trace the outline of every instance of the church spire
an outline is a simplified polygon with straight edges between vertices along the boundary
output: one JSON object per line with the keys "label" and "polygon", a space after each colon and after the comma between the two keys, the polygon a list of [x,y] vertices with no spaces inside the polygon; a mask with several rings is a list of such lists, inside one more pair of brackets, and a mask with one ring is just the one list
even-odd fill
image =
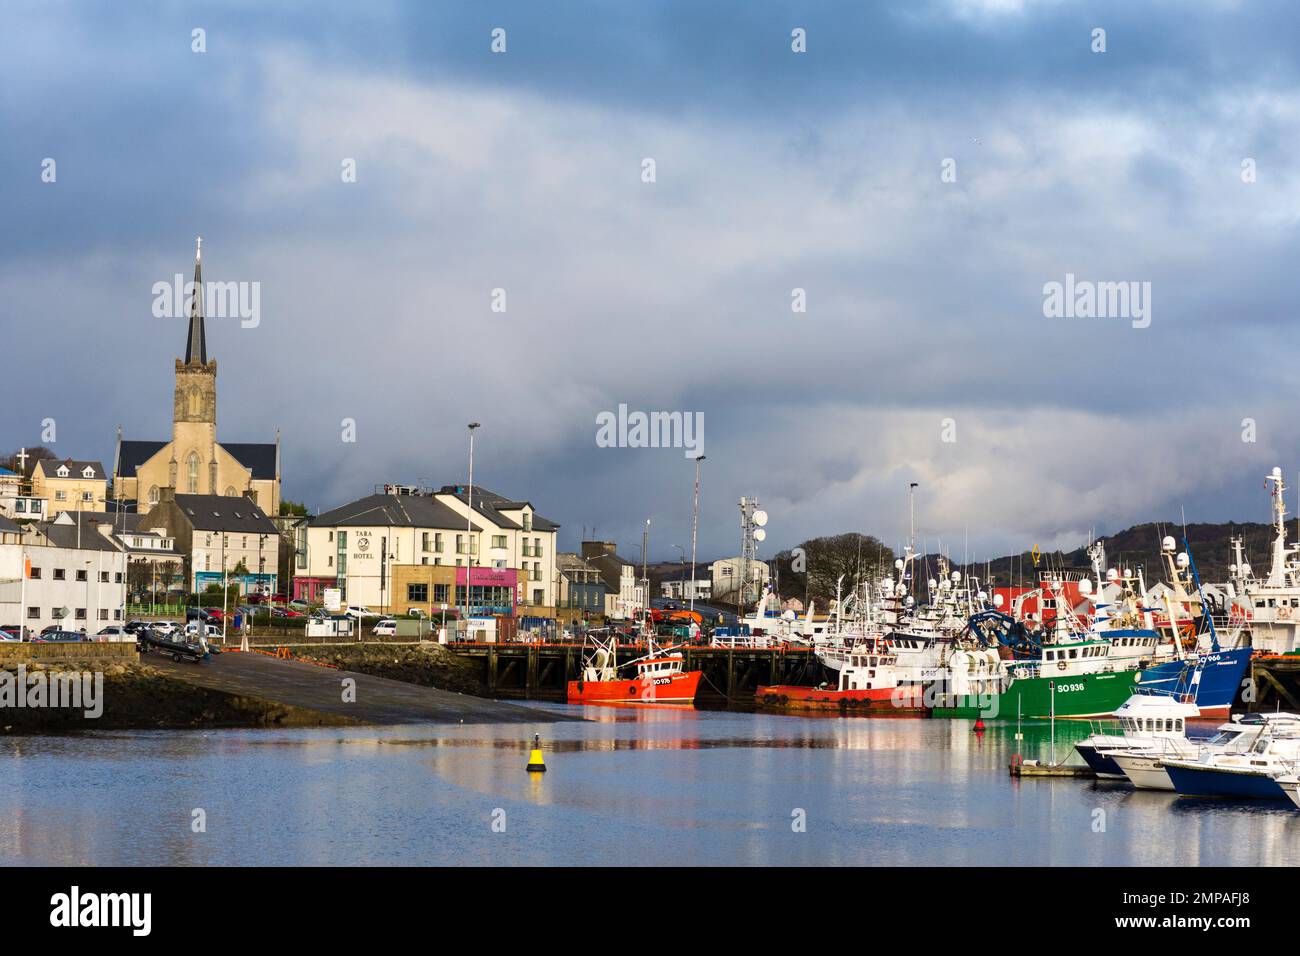
{"label": "church spire", "polygon": [[194,287],[186,349],[184,360],[186,365],[205,365],[207,361],[202,295],[201,262],[201,237],[196,237],[196,245]]}

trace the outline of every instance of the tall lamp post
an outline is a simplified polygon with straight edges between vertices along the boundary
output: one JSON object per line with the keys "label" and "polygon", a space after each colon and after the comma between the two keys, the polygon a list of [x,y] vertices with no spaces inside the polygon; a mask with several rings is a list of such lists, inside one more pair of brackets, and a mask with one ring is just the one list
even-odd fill
{"label": "tall lamp post", "polygon": [[698,455],[695,460],[694,504],[693,509],[691,559],[691,588],[690,609],[693,622],[695,596],[693,584],[696,572],[696,548],[698,521],[701,461],[705,460],[705,455]]}
{"label": "tall lamp post", "polygon": [[643,560],[642,592],[643,606],[643,625],[647,627],[650,615],[650,600],[648,576],[648,541],[651,519],[647,517],[643,534],[642,554]]}
{"label": "tall lamp post", "polygon": [[468,493],[465,575],[466,579],[465,588],[465,611],[464,622],[466,639],[469,635],[469,624],[470,592],[473,544],[472,520],[473,476],[474,444],[475,432],[482,424],[478,422],[468,423],[469,441]]}

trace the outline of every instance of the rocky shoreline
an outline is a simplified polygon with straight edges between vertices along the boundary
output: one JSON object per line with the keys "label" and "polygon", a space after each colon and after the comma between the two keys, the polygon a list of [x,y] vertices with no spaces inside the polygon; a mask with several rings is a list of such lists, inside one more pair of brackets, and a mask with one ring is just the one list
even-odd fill
{"label": "rocky shoreline", "polygon": [[[105,730],[142,729],[193,729],[342,726],[358,723],[346,717],[201,687],[170,675],[146,663],[65,660],[55,663],[34,661],[6,662],[0,666],[0,734],[58,734]],[[56,678],[77,678],[86,694],[76,699],[76,706],[49,706],[50,697],[44,695],[34,704],[37,687],[52,688]],[[6,685],[18,690],[20,683],[28,698],[23,706],[2,691]]]}

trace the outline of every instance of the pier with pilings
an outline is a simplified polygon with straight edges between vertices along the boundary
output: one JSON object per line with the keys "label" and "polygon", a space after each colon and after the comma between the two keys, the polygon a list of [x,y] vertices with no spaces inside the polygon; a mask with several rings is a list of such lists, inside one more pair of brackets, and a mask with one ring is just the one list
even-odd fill
{"label": "pier with pilings", "polygon": [[1300,655],[1258,656],[1251,661],[1251,688],[1254,700],[1248,702],[1248,709],[1257,712],[1272,712],[1278,710],[1300,714]]}
{"label": "pier with pilings", "polygon": [[[758,686],[782,684],[812,685],[826,679],[824,667],[808,647],[783,646],[762,648],[689,645],[673,649],[683,654],[685,669],[704,672],[696,699],[697,707],[753,707]],[[448,646],[454,653],[472,660],[480,669],[479,675],[490,696],[502,699],[520,699],[565,702],[568,682],[580,678],[584,650],[581,644],[537,643],[462,643]],[[618,646],[618,661],[627,663],[647,653],[643,644],[623,644]]]}

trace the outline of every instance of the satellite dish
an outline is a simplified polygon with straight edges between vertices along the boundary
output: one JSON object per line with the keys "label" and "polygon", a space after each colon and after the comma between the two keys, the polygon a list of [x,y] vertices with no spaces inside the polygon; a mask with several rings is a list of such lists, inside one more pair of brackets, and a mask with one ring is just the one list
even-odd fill
{"label": "satellite dish", "polygon": [[767,533],[760,527],[753,532],[754,540],[758,542],[764,541]]}
{"label": "satellite dish", "polygon": [[935,579],[930,579],[928,582],[928,589],[932,590],[936,589],[938,585]]}
{"label": "satellite dish", "polygon": [[1108,581],[1114,582],[1118,579],[1119,575],[1117,569],[1112,568],[1107,571],[1106,577]]}
{"label": "satellite dish", "polygon": [[1272,470],[1272,477],[1279,480],[1282,476],[1282,472],[1280,467],[1275,466]]}
{"label": "satellite dish", "polygon": [[1004,599],[1002,594],[999,593],[994,595],[993,602],[995,607],[1000,607],[1004,604]]}
{"label": "satellite dish", "polygon": [[1081,595],[1089,595],[1092,591],[1092,583],[1090,579],[1084,578],[1078,582],[1078,590]]}
{"label": "satellite dish", "polygon": [[53,616],[61,620],[69,616],[70,612],[70,608],[66,607],[60,607],[53,609]]}
{"label": "satellite dish", "polygon": [[977,599],[980,603],[986,601],[987,597],[987,593],[981,590],[977,594]]}
{"label": "satellite dish", "polygon": [[1166,551],[1173,551],[1175,548],[1175,539],[1171,536],[1167,536],[1163,538],[1162,545],[1162,549]]}
{"label": "satellite dish", "polygon": [[1189,563],[1189,558],[1186,552],[1180,552],[1177,557],[1177,563],[1178,567],[1184,569],[1188,567]]}
{"label": "satellite dish", "polygon": [[955,583],[959,583],[961,579],[961,572],[953,571],[950,576],[952,581]]}
{"label": "satellite dish", "polygon": [[753,515],[753,523],[760,528],[764,527],[768,521],[768,514],[763,510],[756,510]]}
{"label": "satellite dish", "polygon": [[896,559],[894,564],[895,568],[901,570],[904,566],[904,561],[901,559]]}

